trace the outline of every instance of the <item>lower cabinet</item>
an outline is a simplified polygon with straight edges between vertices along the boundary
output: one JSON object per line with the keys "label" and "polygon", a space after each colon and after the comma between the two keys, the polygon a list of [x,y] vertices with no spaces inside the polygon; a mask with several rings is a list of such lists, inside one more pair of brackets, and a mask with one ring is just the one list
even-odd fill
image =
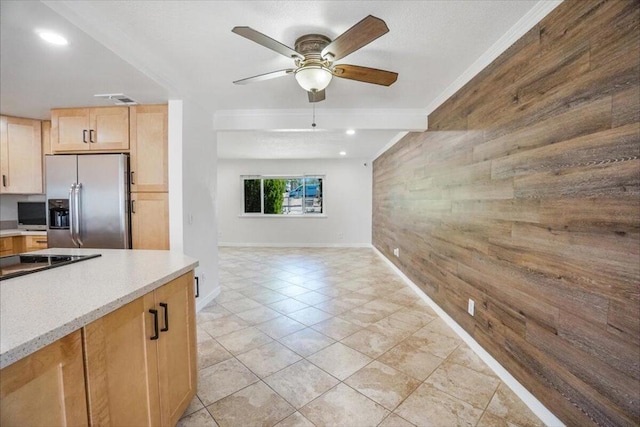
{"label": "lower cabinet", "polygon": [[196,358],[195,306],[193,283],[194,276],[191,271],[59,340],[0,370],[0,427],[73,426],[175,426],[195,394],[197,377]]}
{"label": "lower cabinet", "polygon": [[0,240],[0,256],[5,256],[12,255],[17,252],[14,248],[14,238],[12,237],[1,237]]}
{"label": "lower cabinet", "polygon": [[3,427],[18,426],[87,426],[87,408],[85,394],[81,332],[78,330],[24,358],[8,366],[0,371],[0,423]]}
{"label": "lower cabinet", "polygon": [[47,236],[35,235],[28,235],[26,236],[12,236],[0,238],[0,256],[6,256],[43,249],[47,249]]}
{"label": "lower cabinet", "polygon": [[148,249],[169,250],[169,208],[168,193],[148,193],[140,192],[138,193],[131,193],[131,211],[132,249]]}
{"label": "lower cabinet", "polygon": [[190,272],[90,324],[85,327],[84,342],[86,365],[89,418],[91,425],[174,426],[196,393],[196,364],[195,307],[193,291],[193,272]]}

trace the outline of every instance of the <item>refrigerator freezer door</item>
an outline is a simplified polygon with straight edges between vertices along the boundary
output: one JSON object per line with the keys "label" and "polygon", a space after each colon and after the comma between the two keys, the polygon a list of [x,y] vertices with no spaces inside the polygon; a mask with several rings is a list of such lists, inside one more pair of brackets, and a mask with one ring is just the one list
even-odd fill
{"label": "refrigerator freezer door", "polygon": [[78,182],[80,189],[78,195],[79,239],[82,243],[82,248],[116,248],[127,249],[131,247],[130,238],[128,177],[128,156],[119,154],[103,154],[99,155],[78,155]]}
{"label": "refrigerator freezer door", "polygon": [[[71,187],[77,182],[77,155],[46,155],[46,196],[48,210],[51,206],[50,201],[64,201],[69,199]],[[69,228],[61,229],[50,229],[51,214],[47,212],[47,236],[48,247],[55,248],[72,248],[77,246],[73,241]]]}

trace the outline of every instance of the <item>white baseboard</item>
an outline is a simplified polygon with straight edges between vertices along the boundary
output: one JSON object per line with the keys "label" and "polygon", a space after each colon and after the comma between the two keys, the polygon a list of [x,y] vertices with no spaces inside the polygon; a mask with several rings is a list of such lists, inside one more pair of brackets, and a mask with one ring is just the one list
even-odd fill
{"label": "white baseboard", "polygon": [[423,299],[460,337],[494,372],[533,412],[546,426],[557,427],[565,425],[516,379],[467,332],[414,283],[390,260],[381,252],[377,248],[373,247],[374,251]]}
{"label": "white baseboard", "polygon": [[211,291],[208,295],[199,297],[196,300],[196,312],[200,311],[207,305],[217,297],[221,292],[221,288],[222,287],[218,286],[216,288]]}
{"label": "white baseboard", "polygon": [[286,248],[370,248],[373,246],[369,243],[247,243],[225,242],[218,242],[218,247],[263,247]]}

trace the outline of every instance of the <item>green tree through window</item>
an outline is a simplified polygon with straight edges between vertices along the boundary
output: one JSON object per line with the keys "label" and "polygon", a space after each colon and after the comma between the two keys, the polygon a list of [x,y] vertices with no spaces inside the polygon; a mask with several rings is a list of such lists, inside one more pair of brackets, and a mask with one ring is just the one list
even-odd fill
{"label": "green tree through window", "polygon": [[264,179],[264,214],[282,214],[283,196],[286,191],[286,181],[283,179]]}
{"label": "green tree through window", "polygon": [[264,177],[257,175],[241,176],[243,186],[244,214],[288,215],[324,214],[324,176],[274,176]]}

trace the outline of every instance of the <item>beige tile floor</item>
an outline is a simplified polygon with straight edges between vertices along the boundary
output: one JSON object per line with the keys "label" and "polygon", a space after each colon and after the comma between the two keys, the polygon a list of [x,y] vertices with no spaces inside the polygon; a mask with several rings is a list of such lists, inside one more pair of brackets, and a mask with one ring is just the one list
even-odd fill
{"label": "beige tile floor", "polygon": [[538,426],[543,425],[518,398],[432,310],[370,249],[338,249],[220,248],[221,295],[197,315],[198,353],[198,392],[178,426],[382,426]]}

